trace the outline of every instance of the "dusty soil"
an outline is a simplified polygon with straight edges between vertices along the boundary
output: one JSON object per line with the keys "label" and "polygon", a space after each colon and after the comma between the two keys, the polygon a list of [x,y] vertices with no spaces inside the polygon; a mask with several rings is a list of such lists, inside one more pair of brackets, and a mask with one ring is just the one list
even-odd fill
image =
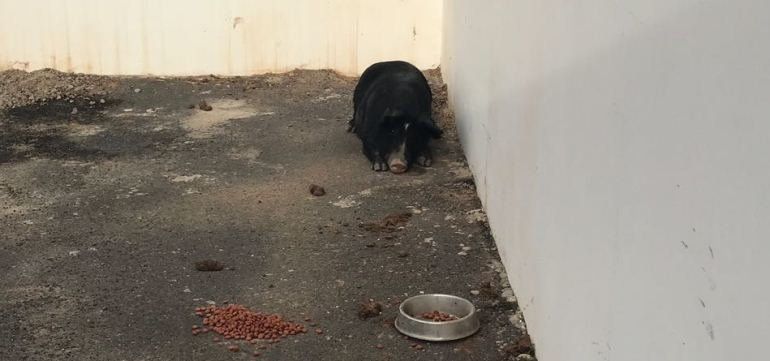
{"label": "dusty soil", "polygon": [[0,110],[30,105],[56,99],[57,100],[95,102],[103,101],[105,96],[117,86],[116,79],[91,75],[64,73],[49,69],[45,69],[32,72],[26,72],[19,70],[11,70],[0,72]]}
{"label": "dusty soil", "polygon": [[[191,327],[199,322],[194,309],[227,301],[296,321],[311,319],[315,330],[259,352],[262,360],[413,360],[506,360],[515,357],[509,351],[523,335],[508,321],[516,306],[500,297],[496,248],[480,213],[473,182],[453,132],[437,143],[434,168],[417,168],[401,176],[372,172],[354,136],[345,132],[355,80],[324,71],[299,71],[245,78],[96,78],[66,75],[64,85],[55,80],[18,96],[4,82],[0,96],[7,109],[0,112],[0,337],[0,360],[251,360],[252,346],[232,341],[214,343],[210,334],[191,335]],[[475,336],[453,343],[429,343],[405,339],[391,326],[401,299],[426,291],[464,295],[479,307],[483,327]],[[358,226],[406,211],[413,215],[395,232],[368,232]],[[359,318],[360,304],[374,299],[382,305],[382,314]],[[214,259],[226,267],[218,272],[198,272],[194,262]],[[437,72],[429,75],[440,108],[445,105]],[[445,129],[452,126],[451,112],[438,108],[437,120]],[[309,184],[322,184],[327,194],[317,198],[308,192]],[[72,88],[65,84],[72,79],[87,79]],[[196,106],[203,100],[212,108],[208,112]],[[0,78],[24,75],[3,73]]]}

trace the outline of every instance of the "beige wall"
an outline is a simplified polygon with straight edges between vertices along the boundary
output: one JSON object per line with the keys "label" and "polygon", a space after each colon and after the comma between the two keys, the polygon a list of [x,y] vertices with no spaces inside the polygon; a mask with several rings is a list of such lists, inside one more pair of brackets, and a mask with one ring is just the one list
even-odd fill
{"label": "beige wall", "polygon": [[139,74],[178,75],[208,74],[239,75],[285,71],[297,68],[317,69],[328,68],[347,74],[357,74],[373,62],[395,58],[408,60],[423,68],[436,67],[440,61],[442,8],[442,0],[108,0],[0,0],[0,70],[10,68],[33,70],[47,67],[68,71],[102,74],[135,75]]}
{"label": "beige wall", "polygon": [[624,0],[493,0],[481,2],[447,0],[445,4],[443,71],[465,149],[502,256],[542,361],[761,361],[770,359],[765,344],[770,337],[770,75],[770,2],[763,0]]}

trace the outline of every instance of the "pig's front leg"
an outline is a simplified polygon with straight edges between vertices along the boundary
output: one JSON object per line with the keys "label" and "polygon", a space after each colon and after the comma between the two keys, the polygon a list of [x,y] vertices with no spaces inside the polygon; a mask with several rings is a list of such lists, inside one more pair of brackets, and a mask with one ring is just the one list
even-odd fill
{"label": "pig's front leg", "polygon": [[386,171],[389,169],[386,161],[380,156],[378,152],[374,150],[365,142],[363,148],[363,153],[372,164],[371,169],[377,171]]}
{"label": "pig's front leg", "polygon": [[433,157],[430,148],[426,147],[418,157],[417,156],[416,163],[419,165],[423,167],[431,167],[433,162]]}
{"label": "pig's front leg", "polygon": [[387,163],[379,154],[375,153],[374,159],[372,162],[372,170],[378,171],[385,171],[389,170],[388,164]]}

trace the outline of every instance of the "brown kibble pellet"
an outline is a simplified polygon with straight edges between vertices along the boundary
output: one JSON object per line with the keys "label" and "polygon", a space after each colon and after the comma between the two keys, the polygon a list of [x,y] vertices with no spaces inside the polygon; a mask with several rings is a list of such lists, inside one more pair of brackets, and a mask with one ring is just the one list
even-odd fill
{"label": "brown kibble pellet", "polygon": [[315,333],[321,335],[319,334],[323,334],[323,330],[321,329],[315,329]]}
{"label": "brown kibble pellet", "polygon": [[209,327],[204,328],[196,327],[192,329],[194,334],[205,331],[213,331],[228,340],[243,340],[253,343],[257,340],[269,340],[272,344],[282,338],[300,333],[304,326],[284,320],[281,316],[273,314],[266,314],[250,310],[244,306],[236,304],[229,304],[222,306],[210,306],[196,309],[203,318],[203,324]]}
{"label": "brown kibble pellet", "polygon": [[378,349],[382,349],[385,347],[381,344],[377,344],[375,347]]}
{"label": "brown kibble pellet", "polygon": [[228,350],[232,352],[238,352],[240,351],[240,347],[237,345],[230,345],[229,347],[228,345]]}
{"label": "brown kibble pellet", "polygon": [[430,321],[437,322],[444,322],[456,320],[458,319],[456,316],[446,313],[435,310],[436,311],[422,313],[419,317]]}

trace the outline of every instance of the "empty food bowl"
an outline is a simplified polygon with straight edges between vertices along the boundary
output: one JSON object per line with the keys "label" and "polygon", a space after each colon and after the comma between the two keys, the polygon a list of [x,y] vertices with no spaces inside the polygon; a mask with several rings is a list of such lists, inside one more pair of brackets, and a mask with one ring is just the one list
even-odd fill
{"label": "empty food bowl", "polygon": [[[470,336],[479,330],[480,324],[474,305],[469,301],[457,296],[442,294],[426,294],[412,297],[402,302],[399,308],[399,313],[395,321],[395,326],[398,331],[413,338],[429,341],[448,341],[461,339]],[[437,313],[441,314],[443,319],[452,318],[448,321],[436,321],[424,318],[423,315]]]}

